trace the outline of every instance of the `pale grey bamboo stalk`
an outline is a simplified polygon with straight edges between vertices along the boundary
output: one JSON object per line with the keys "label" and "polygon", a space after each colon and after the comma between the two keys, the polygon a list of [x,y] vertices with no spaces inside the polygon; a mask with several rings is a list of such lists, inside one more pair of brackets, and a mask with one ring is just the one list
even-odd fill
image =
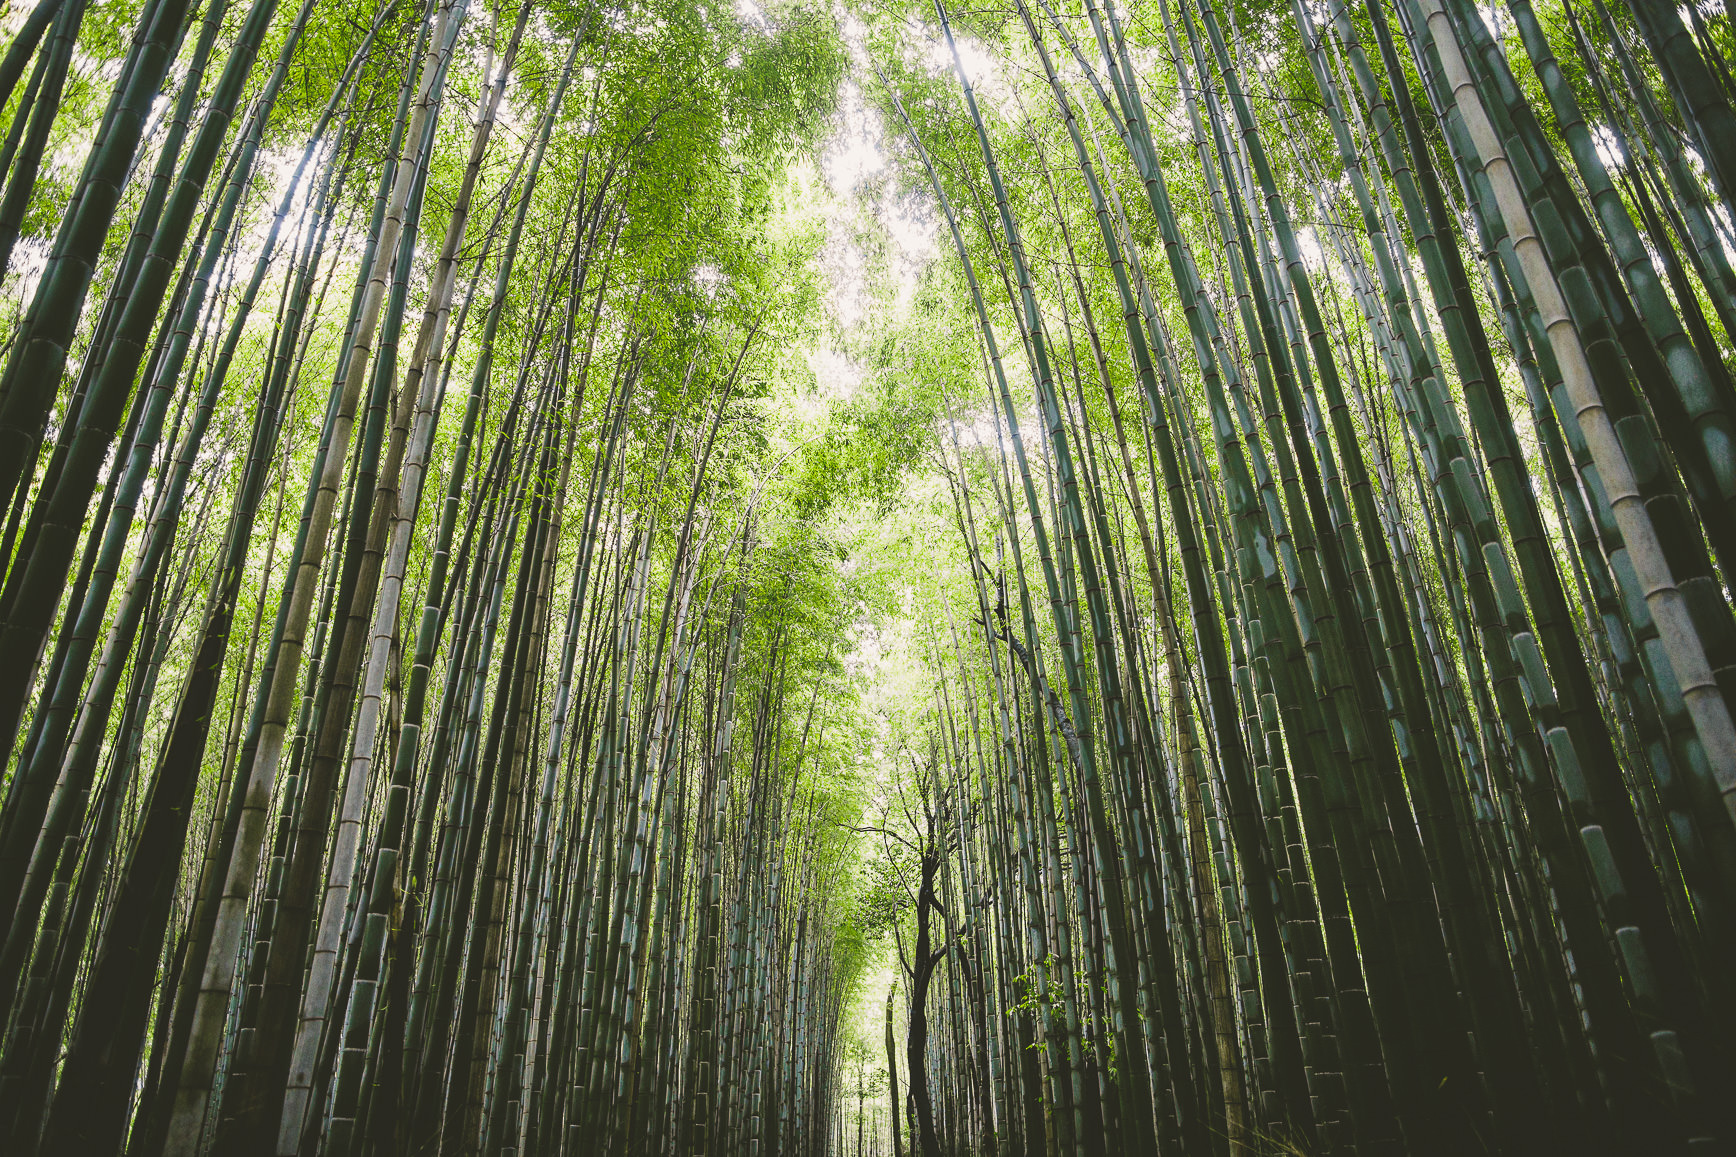
{"label": "pale grey bamboo stalk", "polygon": [[195,1157],[201,1147],[236,968],[237,953],[258,871],[276,774],[299,681],[304,638],[321,570],[358,404],[410,194],[428,118],[435,113],[435,86],[469,0],[441,0],[434,34],[425,53],[418,92],[354,335],[346,355],[342,394],[309,523],[305,551],[297,569],[258,745],[250,772],[216,921],[204,960],[188,960],[185,967],[199,969],[202,977],[165,1143],[165,1157]]}
{"label": "pale grey bamboo stalk", "polygon": [[1594,382],[1580,336],[1571,318],[1505,151],[1472,82],[1449,19],[1438,0],[1421,0],[1421,6],[1439,55],[1445,79],[1488,176],[1563,377],[1564,385],[1608,494],[1609,501],[1667,655],[1728,811],[1736,817],[1736,730],[1682,596],[1678,590],[1634,478],[1634,472]]}
{"label": "pale grey bamboo stalk", "polygon": [[436,420],[436,392],[443,379],[440,371],[456,276],[457,253],[465,234],[473,194],[508,75],[530,10],[527,4],[499,67],[485,90],[460,191],[450,215],[406,381],[406,393],[419,385],[414,423],[397,491],[379,515],[390,520],[390,543],[381,575],[344,793],[294,1046],[279,1129],[277,1153],[282,1157],[296,1157],[305,1127],[321,1039],[328,1016],[363,822],[369,803],[372,767],[392,640],[396,633],[403,584]]}

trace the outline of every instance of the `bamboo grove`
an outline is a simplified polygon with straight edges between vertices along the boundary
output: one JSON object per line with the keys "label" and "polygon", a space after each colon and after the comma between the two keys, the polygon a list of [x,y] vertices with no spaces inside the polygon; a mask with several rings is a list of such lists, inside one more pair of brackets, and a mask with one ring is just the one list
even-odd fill
{"label": "bamboo grove", "polygon": [[833,1042],[854,959],[825,896],[845,850],[825,821],[839,806],[837,736],[853,726],[820,691],[839,677],[829,649],[846,592],[827,563],[826,492],[811,463],[761,429],[788,343],[814,324],[813,237],[774,197],[786,160],[825,127],[841,58],[829,22],[794,6],[750,25],[726,10],[396,0],[356,6],[46,0],[21,17],[4,60],[10,319],[1,401],[6,759],[0,1149],[13,1153],[260,1153],[816,1151],[830,1131]]}
{"label": "bamboo grove", "polygon": [[[467,0],[22,0],[0,14],[0,994],[0,1152],[60,1154],[967,1154],[1720,1152],[1736,1142],[1736,621],[1725,576],[1736,562],[1736,29],[1722,4],[1598,0],[996,0],[995,4]],[[879,176],[844,188],[828,175],[853,108],[878,136]],[[928,251],[896,238],[894,201],[933,228]]]}
{"label": "bamboo grove", "polygon": [[986,9],[911,8],[873,26],[875,81],[906,184],[935,207],[940,258],[929,289],[954,344],[941,404],[938,512],[955,549],[923,612],[928,695],[903,737],[904,778],[868,826],[886,850],[882,891],[899,963],[884,1014],[888,1150],[900,1153],[1627,1152],[1725,1151],[1732,1143],[1733,776],[1732,419],[1733,26],[1722,5],[1442,1],[1015,0]]}

